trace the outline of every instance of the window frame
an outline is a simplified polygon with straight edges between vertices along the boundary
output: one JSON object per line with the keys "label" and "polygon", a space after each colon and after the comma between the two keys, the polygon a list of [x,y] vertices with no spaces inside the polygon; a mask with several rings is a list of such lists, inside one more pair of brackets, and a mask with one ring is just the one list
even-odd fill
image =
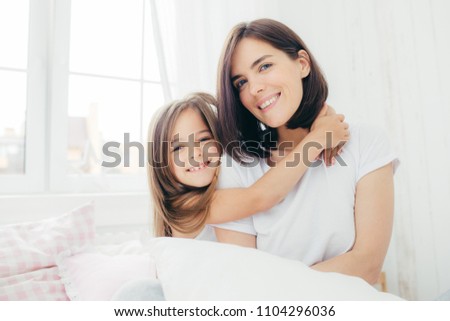
{"label": "window frame", "polygon": [[[69,67],[71,12],[71,0],[47,0],[35,1],[29,0],[29,24],[27,79],[25,154],[25,174],[0,175],[0,193],[7,195],[14,194],[105,193],[139,193],[146,192],[148,188],[146,175],[108,174],[93,175],[87,174],[72,175],[67,173],[68,107],[69,82],[70,72]],[[165,102],[171,99],[170,93],[172,84],[168,80],[161,37],[157,19],[155,0],[142,0],[142,4],[150,10],[161,78],[159,82],[144,80],[143,70],[139,79],[141,100],[140,126],[142,126],[144,85],[148,83],[157,83],[161,85]],[[145,145],[146,137],[141,137],[141,143]],[[144,51],[141,58],[144,59]]]}
{"label": "window frame", "polygon": [[[51,84],[50,83],[51,102],[50,129],[53,134],[49,137],[50,153],[49,189],[53,192],[109,193],[124,192],[143,192],[147,190],[147,180],[146,175],[122,175],[118,174],[112,175],[103,174],[99,175],[91,175],[87,174],[73,175],[67,174],[67,144],[69,75],[78,73],[70,72],[69,67],[70,30],[71,20],[70,0],[60,0],[54,2],[54,10],[55,16],[53,30],[53,41],[52,46],[53,56],[51,61],[52,65]],[[144,7],[150,5],[152,22],[154,32],[161,77],[161,82],[145,81],[143,71],[144,67],[142,62],[140,79],[132,80],[124,78],[104,76],[104,78],[115,78],[127,81],[140,81],[140,86],[141,115],[140,124],[142,126],[144,83],[159,83],[162,87],[165,102],[170,99],[170,85],[163,61],[163,56],[161,39],[156,21],[157,17],[155,4],[153,0],[143,0],[143,14],[145,19]],[[145,145],[146,137],[141,137],[141,143]],[[144,47],[142,43],[142,60],[144,60]],[[143,19],[143,29],[146,23]],[[143,156],[146,162],[146,155]],[[144,42],[144,32],[142,40]],[[100,77],[103,75],[94,75]]]}
{"label": "window frame", "polygon": [[0,193],[5,194],[28,193],[44,192],[47,171],[45,138],[47,134],[45,125],[47,116],[47,91],[48,59],[48,42],[49,0],[38,2],[29,0],[29,7],[28,46],[26,74],[26,107],[25,130],[25,155],[24,166],[25,172],[22,174],[6,174],[1,176]]}

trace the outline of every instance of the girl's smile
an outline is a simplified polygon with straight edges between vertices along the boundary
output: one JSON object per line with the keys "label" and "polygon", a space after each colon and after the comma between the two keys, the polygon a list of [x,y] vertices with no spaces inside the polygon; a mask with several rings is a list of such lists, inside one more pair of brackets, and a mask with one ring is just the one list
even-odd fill
{"label": "girl's smile", "polygon": [[203,162],[199,164],[200,165],[196,167],[192,167],[187,170],[188,172],[192,173],[196,173],[205,169],[206,168],[207,168],[210,163],[210,161],[206,161],[208,162]]}
{"label": "girl's smile", "polygon": [[192,108],[188,108],[181,113],[175,123],[172,135],[172,149],[170,153],[170,165],[174,175],[179,182],[185,185],[195,187],[203,187],[209,185],[212,181],[215,175],[217,167],[210,166],[212,161],[217,161],[219,157],[217,145],[213,138],[212,134],[198,111]]}

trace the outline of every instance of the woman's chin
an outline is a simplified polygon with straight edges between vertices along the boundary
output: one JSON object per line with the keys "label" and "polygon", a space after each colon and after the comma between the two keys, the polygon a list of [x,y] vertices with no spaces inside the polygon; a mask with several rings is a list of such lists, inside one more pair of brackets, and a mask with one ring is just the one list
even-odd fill
{"label": "woman's chin", "polygon": [[287,119],[286,121],[282,120],[271,120],[264,123],[265,125],[271,128],[275,128],[276,129],[280,127],[285,126],[287,122]]}

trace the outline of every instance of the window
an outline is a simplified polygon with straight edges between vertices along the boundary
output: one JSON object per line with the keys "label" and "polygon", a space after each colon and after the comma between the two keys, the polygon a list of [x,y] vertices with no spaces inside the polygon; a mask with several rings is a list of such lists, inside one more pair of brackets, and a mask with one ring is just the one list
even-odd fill
{"label": "window", "polygon": [[46,54],[46,35],[43,31],[41,19],[45,18],[45,13],[35,2],[23,0],[12,1],[0,0],[0,40],[2,47],[0,54],[0,180],[0,193],[30,192],[41,191],[44,187],[44,147],[43,140],[44,136],[45,102],[45,71],[44,73]]}
{"label": "window", "polygon": [[[3,48],[0,52],[0,112],[2,116],[0,119],[0,173],[5,174],[25,174],[25,131],[26,109],[26,89],[28,33],[28,12],[29,10],[27,1],[16,1],[12,3],[5,1],[0,1],[0,39]],[[16,30],[12,34],[10,30]]]}
{"label": "window", "polygon": [[[0,40],[5,50],[0,51],[0,175],[1,193],[57,192],[93,192],[144,191],[146,187],[146,171],[142,164],[142,151],[135,147],[125,144],[126,140],[143,143],[146,139],[148,124],[154,111],[170,98],[170,87],[174,85],[168,81],[155,4],[152,0],[60,0],[34,1],[18,0],[14,1],[0,0]],[[120,167],[101,167],[102,161],[112,161],[103,154],[102,146],[111,140],[120,143],[120,148],[112,149],[121,159]]]}

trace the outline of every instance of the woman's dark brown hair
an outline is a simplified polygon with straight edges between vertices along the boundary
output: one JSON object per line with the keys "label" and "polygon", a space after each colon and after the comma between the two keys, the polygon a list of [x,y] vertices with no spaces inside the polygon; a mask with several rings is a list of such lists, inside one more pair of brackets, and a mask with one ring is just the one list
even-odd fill
{"label": "woman's dark brown hair", "polygon": [[260,19],[247,23],[240,23],[233,28],[227,38],[219,61],[217,90],[218,106],[219,130],[220,140],[228,153],[236,160],[240,162],[248,162],[248,157],[266,158],[271,154],[267,151],[278,138],[276,129],[268,127],[262,124],[243,106],[239,98],[239,93],[232,84],[231,77],[231,62],[232,56],[239,42],[245,38],[251,38],[263,41],[284,52],[292,59],[298,59],[298,50],[304,50],[309,54],[310,74],[302,80],[303,88],[303,97],[296,111],[286,124],[288,129],[303,128],[310,128],[321,109],[328,96],[328,87],[325,79],[318,65],[313,56],[299,36],[293,31],[282,23],[268,19]]}
{"label": "woman's dark brown hair", "polygon": [[[213,109],[218,105],[214,97],[205,93],[193,93],[181,100],[175,101],[161,108],[154,117],[149,127],[148,140],[148,164],[147,168],[149,188],[153,198],[154,230],[156,236],[172,236],[174,229],[180,232],[188,234],[200,231],[205,224],[216,187],[218,170],[211,184],[207,186],[199,188],[184,185],[178,182],[170,167],[169,154],[173,131],[175,123],[182,112],[189,108],[198,111],[211,133],[214,141],[218,142],[217,127],[217,117]],[[217,143],[217,148],[221,154],[220,144]]]}

